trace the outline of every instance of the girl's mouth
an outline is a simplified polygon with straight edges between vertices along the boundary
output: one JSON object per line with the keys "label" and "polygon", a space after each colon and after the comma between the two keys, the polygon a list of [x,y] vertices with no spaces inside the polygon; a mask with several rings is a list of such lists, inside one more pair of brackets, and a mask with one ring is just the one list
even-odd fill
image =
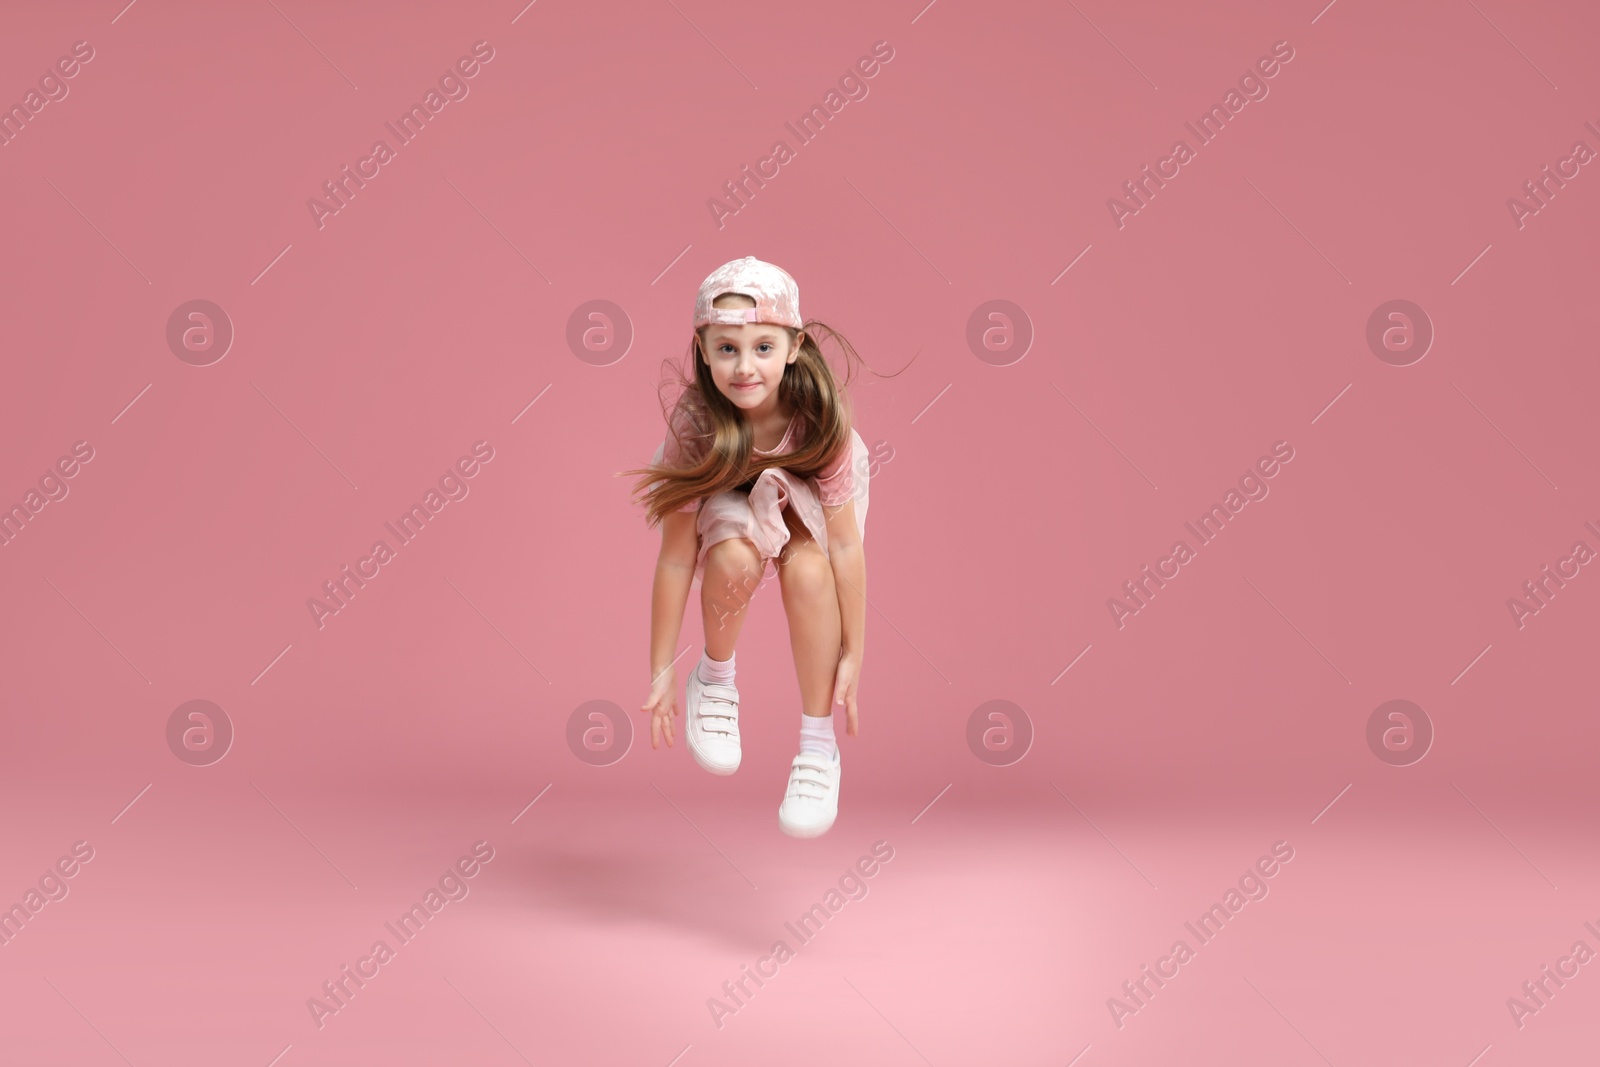
{"label": "girl's mouth", "polygon": [[748,390],[756,388],[762,383],[758,382],[754,382],[752,383],[743,383],[745,384],[736,383],[732,385],[733,388],[741,390]]}

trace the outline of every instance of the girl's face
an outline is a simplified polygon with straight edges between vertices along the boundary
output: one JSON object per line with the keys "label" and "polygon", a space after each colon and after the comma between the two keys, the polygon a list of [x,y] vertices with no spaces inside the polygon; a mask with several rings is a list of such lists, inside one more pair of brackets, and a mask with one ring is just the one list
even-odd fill
{"label": "girl's face", "polygon": [[[772,414],[776,411],[779,386],[787,365],[795,361],[803,332],[797,335],[792,345],[786,328],[768,323],[747,323],[739,325],[713,325],[706,327],[701,343],[702,357],[707,362],[718,390],[748,416],[759,417]],[[724,306],[720,297],[715,306]]]}

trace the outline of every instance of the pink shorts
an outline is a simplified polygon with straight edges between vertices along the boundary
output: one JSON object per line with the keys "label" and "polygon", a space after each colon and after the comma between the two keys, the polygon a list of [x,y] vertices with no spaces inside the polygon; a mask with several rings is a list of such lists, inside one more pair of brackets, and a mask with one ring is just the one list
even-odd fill
{"label": "pink shorts", "polygon": [[[700,542],[691,588],[702,584],[705,560],[711,545],[736,537],[750,539],[762,557],[760,582],[777,575],[777,559],[791,536],[782,514],[786,506],[804,526],[826,554],[828,547],[826,523],[815,479],[798,479],[782,468],[769,468],[759,476],[748,494],[732,489],[703,499],[698,510],[696,527]],[[869,473],[867,448],[858,433],[852,428],[852,466],[855,489],[853,500],[858,531],[863,540],[868,503]]]}

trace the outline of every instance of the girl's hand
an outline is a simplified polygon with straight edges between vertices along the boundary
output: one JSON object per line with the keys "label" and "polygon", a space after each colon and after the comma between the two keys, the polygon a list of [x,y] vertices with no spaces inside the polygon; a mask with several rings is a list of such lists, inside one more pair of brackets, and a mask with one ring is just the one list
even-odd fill
{"label": "girl's hand", "polygon": [[856,698],[861,662],[861,655],[847,651],[842,654],[837,667],[833,701],[834,705],[845,704],[847,712],[847,734],[854,736],[859,733]]}
{"label": "girl's hand", "polygon": [[678,713],[677,687],[674,668],[670,666],[654,681],[647,701],[640,710],[651,715],[651,739],[652,749],[656,749],[661,738],[665,736],[668,747],[673,747],[674,729],[673,717]]}

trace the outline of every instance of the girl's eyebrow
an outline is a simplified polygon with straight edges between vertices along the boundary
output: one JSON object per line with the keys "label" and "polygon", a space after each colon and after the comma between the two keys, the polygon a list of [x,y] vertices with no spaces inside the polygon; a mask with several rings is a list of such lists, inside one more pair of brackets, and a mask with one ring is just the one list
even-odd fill
{"label": "girl's eyebrow", "polygon": [[[756,334],[753,340],[757,342],[777,339],[778,335],[776,333],[769,332]],[[713,336],[713,340],[717,342],[727,341],[731,343],[732,339],[730,335],[720,333]]]}

